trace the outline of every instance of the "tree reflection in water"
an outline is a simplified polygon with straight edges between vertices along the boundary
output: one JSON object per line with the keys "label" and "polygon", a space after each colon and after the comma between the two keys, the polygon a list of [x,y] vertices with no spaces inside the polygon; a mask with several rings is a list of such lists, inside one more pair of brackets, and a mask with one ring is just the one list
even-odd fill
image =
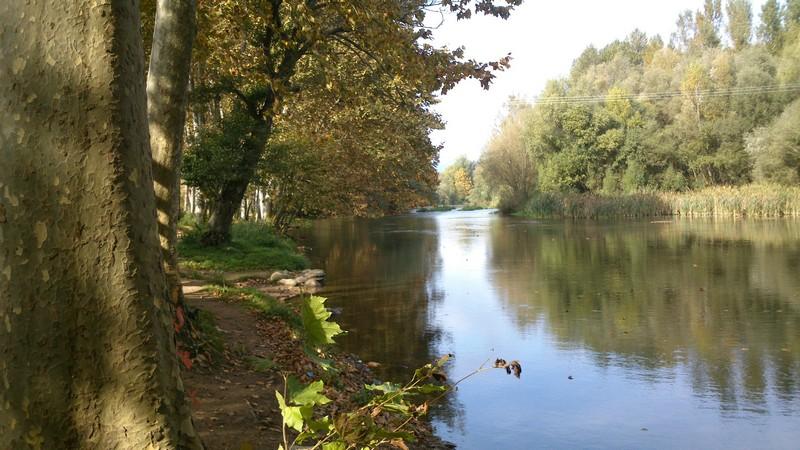
{"label": "tree reflection in water", "polygon": [[592,351],[597,365],[635,366],[637,374],[659,380],[665,369],[681,365],[689,369],[695,395],[716,397],[722,411],[765,411],[765,393],[771,389],[787,408],[798,398],[800,374],[800,223],[778,221],[722,222],[682,221],[666,224],[603,224],[495,222],[491,230],[490,265],[497,269],[491,272],[502,301],[515,310],[515,324],[522,329],[542,323],[564,348],[585,347]]}

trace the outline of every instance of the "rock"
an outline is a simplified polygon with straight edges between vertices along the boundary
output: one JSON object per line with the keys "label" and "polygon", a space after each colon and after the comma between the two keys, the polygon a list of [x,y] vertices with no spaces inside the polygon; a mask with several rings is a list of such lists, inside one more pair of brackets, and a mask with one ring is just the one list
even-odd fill
{"label": "rock", "polygon": [[[313,288],[317,288],[322,287],[322,283],[318,280],[314,279],[309,279],[303,282],[304,286]],[[300,280],[295,280],[298,281]]]}
{"label": "rock", "polygon": [[284,286],[290,287],[294,287],[298,284],[296,279],[291,278],[284,278],[286,279],[282,279],[278,280],[278,284]]}
{"label": "rock", "polygon": [[304,271],[303,272],[303,276],[304,276],[308,279],[318,279],[325,278],[325,271],[320,269],[309,269]]}
{"label": "rock", "polygon": [[292,276],[290,272],[286,271],[276,271],[269,277],[269,281],[273,283],[281,280],[291,278]]}

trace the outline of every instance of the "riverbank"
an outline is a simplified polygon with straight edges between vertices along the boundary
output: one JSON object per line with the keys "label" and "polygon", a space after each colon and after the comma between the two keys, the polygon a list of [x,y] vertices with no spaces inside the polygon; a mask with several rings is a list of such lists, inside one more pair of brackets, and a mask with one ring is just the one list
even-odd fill
{"label": "riverbank", "polygon": [[[238,450],[243,448],[273,450],[280,445],[282,438],[282,418],[274,393],[284,390],[284,376],[292,376],[304,384],[319,380],[325,381],[325,395],[333,401],[324,409],[327,414],[353,409],[364,394],[364,385],[379,383],[367,364],[354,355],[333,350],[327,356],[335,370],[335,374],[326,373],[305,353],[297,300],[300,287],[273,286],[264,278],[241,277],[227,286],[206,285],[200,280],[185,280],[184,289],[187,303],[193,311],[193,318],[202,317],[197,338],[210,344],[188,364],[183,373],[185,389],[192,403],[195,425],[207,449]],[[407,447],[414,449],[447,449],[452,447],[435,436],[427,422],[413,422],[407,427],[417,439]],[[276,293],[276,297],[268,295],[264,291]]]}
{"label": "riverbank", "polygon": [[715,187],[694,191],[670,193],[640,193],[615,195],[542,193],[531,199],[526,206],[515,214],[520,216],[538,218],[595,219],[618,218],[633,218],[674,216],[697,217],[751,217],[762,218],[785,217],[800,217],[800,187],[790,187],[775,185],[761,184],[736,187]]}
{"label": "riverbank", "polygon": [[[315,292],[324,280],[324,272],[319,270],[299,270],[307,266],[307,260],[290,240],[276,235],[263,225],[238,224],[234,227],[232,243],[228,247],[213,248],[203,247],[193,240],[195,227],[184,234],[181,243],[181,267],[185,278],[183,287],[193,326],[192,343],[183,348],[192,348],[191,357],[183,357],[185,389],[192,403],[196,427],[207,449],[276,449],[282,440],[282,418],[274,393],[284,391],[284,377],[293,377],[305,384],[320,380],[325,382],[325,395],[333,401],[323,409],[325,414],[352,410],[366,395],[364,386],[379,382],[367,364],[355,355],[339,351],[335,347],[326,351],[326,358],[335,371],[327,372],[307,353],[300,311],[301,295]],[[408,448],[429,449],[453,448],[435,436],[428,422],[414,421],[407,428],[417,438]],[[287,261],[289,270],[274,271]],[[268,263],[266,267],[255,268],[257,263]]]}

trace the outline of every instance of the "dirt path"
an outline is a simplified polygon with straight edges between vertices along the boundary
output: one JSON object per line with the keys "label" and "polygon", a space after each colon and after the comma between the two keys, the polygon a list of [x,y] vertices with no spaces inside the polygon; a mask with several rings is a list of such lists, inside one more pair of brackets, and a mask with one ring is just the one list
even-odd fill
{"label": "dirt path", "polygon": [[187,301],[190,306],[210,312],[214,316],[216,325],[224,338],[225,352],[223,360],[212,369],[195,366],[190,370],[184,371],[183,377],[186,391],[192,399],[195,424],[207,450],[237,450],[249,448],[274,450],[279,446],[281,418],[275,402],[274,392],[283,382],[276,373],[254,371],[246,360],[248,356],[269,357],[263,338],[257,331],[259,327],[259,319],[255,313],[245,308],[205,297],[201,291],[187,294]]}

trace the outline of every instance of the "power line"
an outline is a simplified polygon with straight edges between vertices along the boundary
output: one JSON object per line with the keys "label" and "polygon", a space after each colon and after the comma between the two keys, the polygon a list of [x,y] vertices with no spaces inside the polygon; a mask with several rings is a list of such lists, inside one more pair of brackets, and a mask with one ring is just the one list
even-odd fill
{"label": "power line", "polygon": [[592,104],[622,100],[649,101],[667,100],[673,98],[688,96],[700,98],[707,98],[748,95],[783,93],[800,92],[800,83],[791,83],[787,84],[780,84],[753,86],[743,86],[714,89],[704,89],[686,92],[678,90],[657,92],[646,92],[635,94],[613,95],[593,95],[550,97],[541,98],[535,97],[532,102],[522,99],[510,99],[507,103],[513,106],[532,106],[537,104],[550,105]]}

